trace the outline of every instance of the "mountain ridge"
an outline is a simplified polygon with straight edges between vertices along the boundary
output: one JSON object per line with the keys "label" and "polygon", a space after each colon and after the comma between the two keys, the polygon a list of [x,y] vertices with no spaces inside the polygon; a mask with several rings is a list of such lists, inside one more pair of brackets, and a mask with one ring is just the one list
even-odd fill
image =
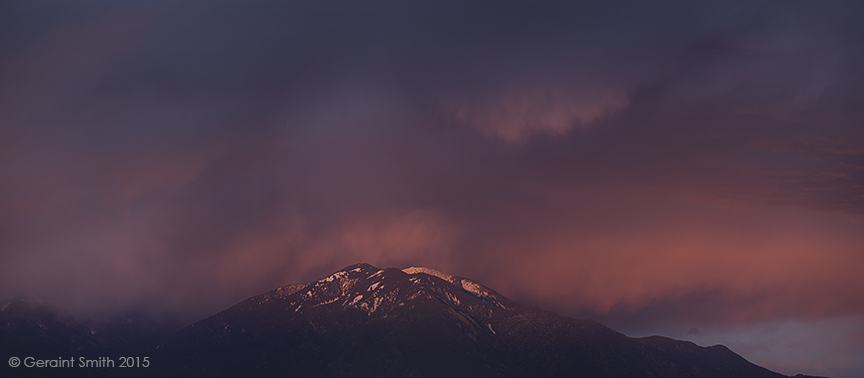
{"label": "mountain ridge", "polygon": [[[552,377],[785,378],[789,377],[755,365],[721,344],[707,347],[660,336],[632,338],[592,320],[568,318],[536,307],[524,306],[473,280],[422,267],[381,269],[361,262],[342,269],[314,282],[286,285],[246,299],[218,313],[170,334],[150,319],[138,314],[127,314],[100,322],[76,318],[49,306],[36,297],[22,297],[0,305],[0,349],[13,356],[25,351],[38,356],[97,355],[113,356],[130,355],[149,356],[148,368],[69,371],[69,377],[236,377]],[[18,376],[44,376],[44,371],[15,370],[3,365],[0,373],[14,372]],[[794,378],[817,378],[800,374]]]}
{"label": "mountain ridge", "polygon": [[[477,376],[482,377],[579,376],[590,377],[779,378],[786,376],[755,365],[723,346],[701,347],[692,343],[656,336],[638,339],[628,337],[594,321],[568,318],[538,308],[523,306],[474,281],[422,267],[380,269],[369,264],[362,263],[349,266],[317,281],[304,284],[287,285],[251,298],[182,330],[152,351],[165,357],[165,376],[214,376],[253,372],[258,376],[311,376],[402,377]],[[225,358],[240,350],[244,356]]]}

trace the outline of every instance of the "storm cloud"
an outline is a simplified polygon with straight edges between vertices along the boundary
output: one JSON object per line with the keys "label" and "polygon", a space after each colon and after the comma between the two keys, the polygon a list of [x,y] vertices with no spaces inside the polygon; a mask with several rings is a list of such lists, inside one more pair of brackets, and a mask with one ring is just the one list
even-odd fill
{"label": "storm cloud", "polygon": [[[475,279],[522,303],[541,306],[569,316],[590,317],[630,335],[663,334],[707,344],[723,342],[750,359],[787,374],[804,373],[848,377],[864,374],[864,278],[859,272],[864,263],[864,31],[862,6],[854,2],[432,1],[274,1],[67,2],[2,1],[0,16],[0,297],[26,291],[80,312],[136,307],[193,321],[276,286],[313,280],[361,260],[380,267],[422,265]],[[796,342],[823,347],[832,357],[789,347]]]}

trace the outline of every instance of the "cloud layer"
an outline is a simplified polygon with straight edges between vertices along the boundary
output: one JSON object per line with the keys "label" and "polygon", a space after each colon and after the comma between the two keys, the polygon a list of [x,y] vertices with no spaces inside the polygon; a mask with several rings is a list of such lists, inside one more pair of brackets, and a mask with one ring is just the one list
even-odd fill
{"label": "cloud layer", "polygon": [[[851,2],[820,4],[777,2],[591,2],[449,1],[401,3],[348,1],[77,3],[9,2],[0,18],[0,297],[27,290],[71,308],[92,311],[131,306],[192,320],[279,285],[312,280],[358,261],[387,266],[425,265],[478,280],[525,304],[540,305],[570,316],[591,317],[633,335],[660,333],[704,343],[721,342],[782,372],[852,377],[864,373],[861,337],[835,338],[838,332],[860,333],[864,319],[864,281],[856,268],[864,265],[864,109],[862,6]],[[836,352],[837,358],[797,353],[787,346],[802,342]],[[794,327],[796,335],[770,330]]]}

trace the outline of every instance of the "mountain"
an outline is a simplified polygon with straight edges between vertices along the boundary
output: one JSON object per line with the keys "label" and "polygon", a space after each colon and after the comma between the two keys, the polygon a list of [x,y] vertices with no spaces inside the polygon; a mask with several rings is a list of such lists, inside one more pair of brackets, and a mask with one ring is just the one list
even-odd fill
{"label": "mountain", "polygon": [[146,353],[153,363],[149,368],[121,372],[123,377],[135,372],[140,376],[186,377],[619,377],[710,378],[781,378],[785,376],[755,365],[721,345],[706,347],[662,337],[631,338],[593,321],[568,318],[536,308],[522,306],[472,280],[448,275],[428,268],[380,269],[368,264],[356,264],[315,282],[286,286],[246,300],[224,311],[185,328]]}

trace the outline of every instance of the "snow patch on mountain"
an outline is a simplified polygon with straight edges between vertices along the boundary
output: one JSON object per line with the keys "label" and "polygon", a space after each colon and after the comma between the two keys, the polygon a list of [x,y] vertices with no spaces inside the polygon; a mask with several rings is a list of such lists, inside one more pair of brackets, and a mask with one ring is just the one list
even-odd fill
{"label": "snow patch on mountain", "polygon": [[[280,298],[286,298],[293,294],[293,299],[290,306],[297,313],[301,308],[308,309],[340,302],[341,307],[360,309],[370,315],[378,310],[393,307],[420,297],[437,300],[457,306],[473,306],[463,294],[468,294],[492,306],[507,309],[494,292],[477,282],[424,267],[411,267],[401,270],[406,276],[364,265],[364,266],[342,270],[309,284],[287,285],[257,299],[258,305]],[[410,285],[402,287],[406,278]],[[450,285],[445,285],[436,279],[441,279]]]}
{"label": "snow patch on mountain", "polygon": [[382,302],[384,298],[383,298],[379,296],[375,296],[374,299],[370,313],[375,311],[379,307]]}
{"label": "snow patch on mountain", "polygon": [[359,295],[356,297],[349,303],[346,305],[352,306],[354,305],[363,298],[363,295]]}
{"label": "snow patch on mountain", "polygon": [[325,305],[330,304],[337,301],[339,298],[337,297],[335,297],[331,299],[320,303],[313,306],[313,308],[316,307]]}
{"label": "snow patch on mountain", "polygon": [[489,293],[483,289],[480,285],[475,282],[466,279],[462,279],[461,284],[462,288],[478,297],[483,298],[489,296]]}
{"label": "snow patch on mountain", "polygon": [[[496,297],[481,285],[473,281],[462,278],[458,278],[448,274],[440,272],[436,270],[424,267],[410,267],[402,270],[405,273],[411,275],[422,273],[440,278],[469,293],[478,298],[492,303],[501,308],[507,308],[506,306],[499,302]],[[416,284],[421,281],[412,276],[411,281]]]}
{"label": "snow patch on mountain", "polygon": [[405,300],[410,301],[423,295],[423,293],[418,291],[411,294],[411,295]]}
{"label": "snow patch on mountain", "polygon": [[[328,283],[333,281],[337,279],[340,279],[348,276],[348,272],[343,271],[339,271],[319,281],[319,282]],[[359,271],[360,268],[358,268],[353,271]]]}
{"label": "snow patch on mountain", "polygon": [[451,293],[447,292],[446,295],[451,302],[457,306],[461,304],[461,303],[457,297]]}
{"label": "snow patch on mountain", "polygon": [[296,293],[308,285],[304,283],[305,284],[294,284],[288,285],[278,288],[275,290],[264,294],[263,296],[259,297],[258,304],[266,303],[275,298],[282,299],[286,298],[290,295]]}
{"label": "snow patch on mountain", "polygon": [[357,283],[358,279],[346,279],[341,281],[341,290],[343,294],[347,292],[347,290],[351,288]]}
{"label": "snow patch on mountain", "polygon": [[451,275],[432,269],[424,267],[411,267],[401,270],[407,274],[412,275],[420,273],[424,273],[428,275],[435,276],[451,283],[454,283],[454,279]]}

